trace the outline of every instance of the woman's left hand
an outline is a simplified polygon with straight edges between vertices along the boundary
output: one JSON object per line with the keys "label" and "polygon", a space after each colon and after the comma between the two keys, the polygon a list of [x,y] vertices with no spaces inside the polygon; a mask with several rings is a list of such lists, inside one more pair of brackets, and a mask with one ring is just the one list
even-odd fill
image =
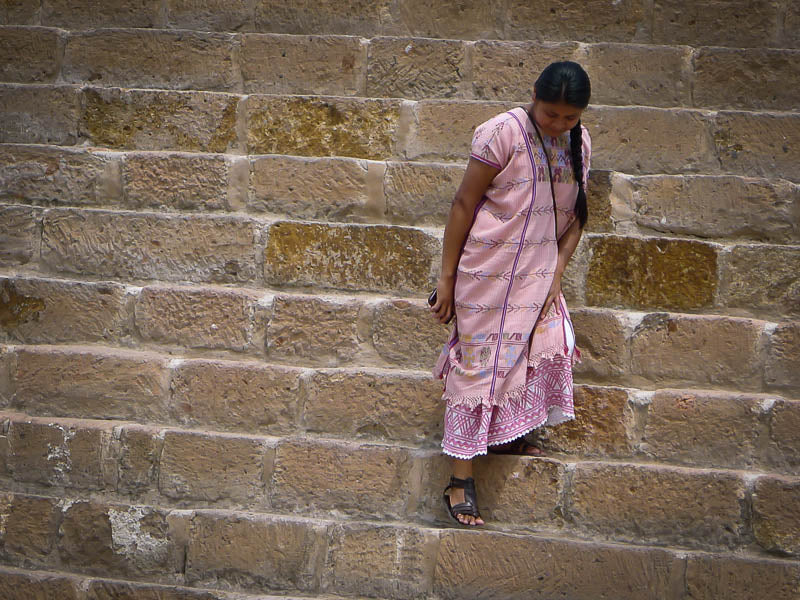
{"label": "woman's left hand", "polygon": [[539,316],[538,320],[543,319],[548,313],[551,306],[555,303],[556,314],[560,314],[560,306],[558,300],[561,293],[561,280],[560,276],[554,276],[550,289],[546,297],[546,299]]}

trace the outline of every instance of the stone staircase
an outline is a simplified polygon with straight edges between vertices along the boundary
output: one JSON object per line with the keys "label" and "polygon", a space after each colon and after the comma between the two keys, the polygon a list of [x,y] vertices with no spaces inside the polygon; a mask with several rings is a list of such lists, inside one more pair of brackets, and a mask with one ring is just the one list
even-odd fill
{"label": "stone staircase", "polygon": [[[0,10],[0,599],[275,600],[282,598],[661,600],[800,598],[800,98],[800,5],[789,0],[554,2],[552,10],[517,0],[433,4],[416,1],[189,0],[7,0]],[[428,374],[448,330],[432,322],[423,300],[438,274],[443,228],[476,124],[526,100],[538,70],[557,59],[579,60],[593,79],[593,98],[583,120],[594,136],[589,221],[565,284],[584,360],[576,369],[576,420],[540,434],[547,458],[491,457],[476,460],[479,496],[487,527],[475,531],[452,527],[440,503],[450,465],[441,452],[441,384]]]}

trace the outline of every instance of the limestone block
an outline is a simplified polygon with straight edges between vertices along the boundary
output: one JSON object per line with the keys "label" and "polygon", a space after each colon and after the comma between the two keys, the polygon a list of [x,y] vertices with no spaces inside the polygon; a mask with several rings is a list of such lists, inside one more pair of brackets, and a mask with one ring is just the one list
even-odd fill
{"label": "limestone block", "polygon": [[800,362],[800,322],[781,323],[772,334],[769,349],[769,354],[765,367],[765,380],[768,386],[787,389],[790,394],[797,396],[800,391],[800,371],[797,367]]}
{"label": "limestone block", "polygon": [[581,306],[586,304],[586,281],[591,255],[591,249],[593,242],[590,236],[584,235],[579,242],[568,264],[562,277],[562,291],[569,306]]}
{"label": "limestone block", "polygon": [[692,554],[687,557],[686,570],[686,588],[688,592],[687,600],[700,600],[706,598],[724,598],[732,600],[758,600],[762,598],[769,598],[773,600],[791,600],[797,596],[797,586],[800,579],[800,567],[797,563],[784,560],[772,560],[761,558],[740,557],[728,554],[724,555]]}
{"label": "limestone block", "polygon": [[367,45],[358,37],[319,35],[309,36],[246,34],[242,36],[241,65],[245,93],[330,95],[337,96],[366,96],[380,97],[388,94],[366,94],[365,85],[367,69]]}
{"label": "limestone block", "polygon": [[163,26],[163,19],[161,15],[161,2],[157,0],[111,0],[100,3],[93,0],[80,0],[76,2],[69,0],[48,0],[42,3],[41,20],[42,25],[78,30],[106,27],[131,27],[146,28]]}
{"label": "limestone block", "polygon": [[134,496],[157,489],[157,481],[158,465],[163,448],[164,441],[156,427],[134,424],[125,424],[115,429],[114,437],[119,448],[117,456],[117,460],[119,479],[117,486],[117,492]]}
{"label": "limestone block", "polygon": [[34,85],[0,84],[0,103],[3,107],[0,117],[0,142],[36,144],[48,144],[71,145],[77,143],[80,114],[80,90],[71,85]]}
{"label": "limestone block", "polygon": [[595,380],[613,381],[627,374],[629,362],[626,327],[623,313],[601,309],[578,308],[570,312],[576,336],[576,342],[581,354],[581,362],[574,366],[574,373],[579,376],[587,376]]}
{"label": "limestone block", "polygon": [[38,25],[40,12],[41,8],[40,3],[34,3],[27,0],[6,0],[0,9],[0,24],[5,25]]}
{"label": "limestone block", "polygon": [[34,83],[48,83],[54,81],[58,73],[59,31],[52,29],[33,27],[4,27],[0,32],[0,55],[4,57],[3,63],[0,67],[0,80],[7,82]]}
{"label": "limestone block", "polygon": [[800,48],[800,5],[791,2],[786,5],[787,9],[783,31],[783,36],[781,41],[777,46],[787,48]]}
{"label": "limestone block", "polygon": [[0,572],[0,596],[7,600],[83,600],[84,596],[81,586],[81,578],[45,572],[25,571],[15,571],[3,569]]}
{"label": "limestone block", "polygon": [[753,497],[753,530],[758,544],[766,550],[796,557],[800,554],[800,483],[795,479],[786,479],[770,476],[763,476],[756,480]]}
{"label": "limestone block", "polygon": [[586,293],[588,304],[629,308],[663,308],[680,310],[695,309],[712,306],[717,285],[717,247],[697,241],[653,238],[646,239],[618,236],[604,236],[593,239],[592,255],[587,276]]}
{"label": "limestone block", "polygon": [[237,217],[220,216],[176,215],[172,216],[149,213],[119,213],[107,211],[86,211],[66,209],[54,209],[47,212],[44,218],[42,262],[53,270],[120,278],[171,280],[217,283],[250,282],[256,278],[254,237],[258,227],[254,221]]}
{"label": "limestone block", "polygon": [[387,218],[392,222],[414,225],[425,225],[442,226],[446,224],[452,202],[465,172],[463,166],[431,163],[399,162],[387,162],[384,183]]}
{"label": "limestone block", "polygon": [[[26,562],[46,563],[54,557],[53,551],[56,547],[58,524],[61,511],[57,499],[19,494],[5,494],[0,497],[0,513],[5,524],[0,539],[4,556],[17,563]],[[6,574],[2,573],[0,580],[4,579]]]}
{"label": "limestone block", "polygon": [[239,149],[236,131],[236,115],[239,96],[209,92],[138,90],[125,90],[117,88],[84,88],[83,93],[83,105],[80,117],[80,132],[95,145],[118,149],[161,150],[181,150],[197,152],[229,152]]}
{"label": "limestone block", "polygon": [[745,483],[739,476],[722,471],[718,472],[661,467],[603,463],[579,463],[574,474],[569,516],[582,529],[616,539],[641,543],[673,543],[679,545],[708,548],[737,546],[742,542],[743,524],[740,503],[745,497]]}
{"label": "limestone block", "polygon": [[20,206],[2,206],[0,210],[0,265],[18,265],[25,264],[35,259],[38,253],[40,244],[39,235],[42,211],[39,209]]}
{"label": "limestone block", "polygon": [[430,3],[423,0],[397,0],[390,5],[388,24],[384,23],[384,29],[396,35],[409,35],[428,38],[469,39],[497,39],[503,36],[504,22],[504,3],[500,0],[488,0],[482,1],[470,0],[462,1],[456,4],[440,3]]}
{"label": "limestone block", "polygon": [[428,372],[432,369],[450,335],[449,327],[441,324],[433,318],[426,300],[412,302],[405,300],[385,300],[378,305],[375,313],[372,338],[375,347],[381,357],[389,362],[406,367],[423,369]]}
{"label": "limestone block", "polygon": [[254,12],[253,3],[247,0],[203,0],[202,4],[194,0],[167,0],[169,26],[178,29],[186,29],[202,31],[252,31],[254,27]]}
{"label": "limestone block", "polygon": [[289,2],[282,0],[255,0],[255,18],[256,30],[272,33],[317,34],[322,31],[329,34],[363,35],[367,32],[379,31],[391,4],[390,0],[347,0],[343,1],[325,0],[296,0]]}
{"label": "limestone block", "polygon": [[788,400],[777,400],[771,407],[769,413],[769,443],[765,452],[765,457],[763,462],[771,467],[780,469],[795,474],[800,474],[800,440],[797,435],[798,427],[800,427],[800,402]]}
{"label": "limestone block", "polygon": [[170,585],[156,585],[148,583],[113,580],[92,579],[86,583],[87,595],[87,600],[228,600],[232,597],[228,592],[205,589],[195,589]]}
{"label": "limestone block", "polygon": [[296,369],[263,365],[258,363],[226,361],[188,360],[183,362],[174,370],[172,378],[171,416],[179,423],[193,427],[208,427],[218,430],[229,430],[277,435],[291,432],[295,427],[298,404],[300,370]]}
{"label": "limestone block", "polygon": [[587,195],[588,219],[584,231],[593,232],[613,232],[615,227],[612,217],[612,172],[598,169],[590,168],[589,179],[585,191]]}

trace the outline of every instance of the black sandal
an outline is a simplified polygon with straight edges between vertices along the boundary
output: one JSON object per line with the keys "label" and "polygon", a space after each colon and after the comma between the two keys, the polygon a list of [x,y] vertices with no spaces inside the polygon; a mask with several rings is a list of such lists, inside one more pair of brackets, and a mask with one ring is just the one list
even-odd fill
{"label": "black sandal", "polygon": [[[534,457],[544,456],[544,452],[539,448],[523,438],[519,438],[506,444],[501,444],[502,450],[492,446],[487,446],[487,452],[491,454],[508,455],[535,456]],[[532,448],[536,451],[533,453],[529,452]]]}
{"label": "black sandal", "polygon": [[[457,517],[458,514],[472,516],[477,519],[481,519],[478,509],[477,497],[474,479],[470,477],[466,479],[461,479],[451,476],[449,484],[445,489],[443,496],[444,502],[449,514],[457,523],[474,527],[476,525],[469,525],[460,521]],[[465,501],[454,506],[450,505],[450,497],[447,492],[452,488],[464,488]]]}

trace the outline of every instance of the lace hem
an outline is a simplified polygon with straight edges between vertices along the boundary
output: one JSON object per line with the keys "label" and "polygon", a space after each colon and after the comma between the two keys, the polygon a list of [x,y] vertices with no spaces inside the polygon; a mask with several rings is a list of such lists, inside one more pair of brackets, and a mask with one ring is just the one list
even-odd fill
{"label": "lace hem", "polygon": [[473,409],[480,405],[489,408],[496,406],[503,406],[513,400],[519,400],[524,394],[528,385],[524,384],[508,391],[498,399],[493,399],[483,396],[461,396],[454,394],[443,393],[442,399],[446,401],[449,406],[463,406],[469,409]]}

